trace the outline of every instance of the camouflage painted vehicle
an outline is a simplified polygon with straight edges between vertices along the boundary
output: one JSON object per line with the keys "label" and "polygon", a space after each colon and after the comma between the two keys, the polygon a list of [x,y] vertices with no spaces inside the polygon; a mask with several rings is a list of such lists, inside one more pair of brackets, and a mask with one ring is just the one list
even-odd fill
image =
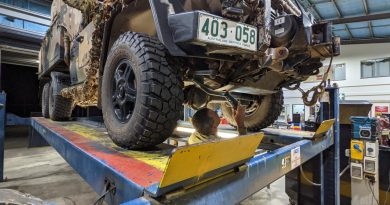
{"label": "camouflage painted vehicle", "polygon": [[[231,107],[236,105],[237,101],[247,106],[246,126],[249,130],[256,131],[268,126],[276,120],[282,110],[283,100],[282,88],[298,89],[300,83],[312,75],[317,75],[324,59],[339,55],[339,39],[332,36],[331,25],[325,22],[315,23],[311,15],[290,0],[153,0],[146,1],[124,0],[107,0],[103,1],[85,0],[54,0],[52,7],[52,24],[42,44],[40,55],[40,69],[39,76],[44,85],[42,96],[42,111],[44,116],[56,120],[64,120],[69,119],[74,106],[97,106],[102,109],[105,125],[113,141],[120,146],[132,149],[143,148],[159,144],[172,134],[185,104],[195,109],[218,104],[229,122],[234,125]],[[304,102],[312,105],[322,92],[324,83],[310,90],[312,99],[308,100],[309,93],[303,92]]]}

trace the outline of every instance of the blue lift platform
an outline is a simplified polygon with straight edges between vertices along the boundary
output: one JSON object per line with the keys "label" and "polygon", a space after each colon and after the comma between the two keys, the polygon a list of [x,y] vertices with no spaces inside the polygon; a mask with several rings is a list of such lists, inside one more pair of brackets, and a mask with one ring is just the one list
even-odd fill
{"label": "blue lift platform", "polygon": [[[221,141],[189,146],[175,146],[166,143],[149,150],[135,151],[123,149],[112,143],[105,129],[103,124],[88,120],[64,122],[56,122],[41,118],[31,118],[31,125],[33,138],[44,138],[79,174],[96,192],[102,195],[108,204],[219,204],[236,204],[250,196],[286,174],[295,169],[314,157],[321,155],[325,151],[333,153],[332,163],[322,163],[320,168],[321,188],[321,204],[325,204],[324,197],[335,196],[331,204],[339,205],[339,160],[338,143],[339,133],[338,118],[338,88],[327,88],[328,101],[321,104],[321,115],[322,123],[316,132],[294,131],[274,129],[265,129],[260,133],[255,133]],[[177,132],[182,137],[185,133]]]}

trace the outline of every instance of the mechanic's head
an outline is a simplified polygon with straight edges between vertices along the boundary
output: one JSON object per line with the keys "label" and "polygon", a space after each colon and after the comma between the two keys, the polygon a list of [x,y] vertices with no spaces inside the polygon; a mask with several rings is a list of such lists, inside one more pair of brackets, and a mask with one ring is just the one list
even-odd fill
{"label": "mechanic's head", "polygon": [[206,108],[202,108],[195,113],[192,119],[192,123],[197,132],[204,135],[217,135],[217,130],[219,123],[220,125],[220,120],[216,112],[210,109]]}

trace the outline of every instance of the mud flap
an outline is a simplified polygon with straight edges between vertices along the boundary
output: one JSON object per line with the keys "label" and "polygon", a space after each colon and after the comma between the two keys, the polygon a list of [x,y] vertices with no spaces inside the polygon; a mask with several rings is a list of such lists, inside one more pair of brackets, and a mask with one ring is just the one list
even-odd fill
{"label": "mud flap", "polygon": [[66,74],[59,72],[51,72],[50,74],[52,82],[53,90],[53,94],[56,95],[61,95],[61,90],[70,86],[70,76],[67,74]]}

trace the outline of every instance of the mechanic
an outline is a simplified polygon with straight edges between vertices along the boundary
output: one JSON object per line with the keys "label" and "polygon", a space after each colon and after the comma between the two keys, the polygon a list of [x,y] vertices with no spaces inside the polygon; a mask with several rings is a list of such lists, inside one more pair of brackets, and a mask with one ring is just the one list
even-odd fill
{"label": "mechanic", "polygon": [[[192,123],[196,131],[191,135],[188,141],[189,144],[194,144],[204,142],[211,140],[220,139],[217,135],[218,127],[220,123],[220,119],[216,112],[208,108],[204,108],[197,111],[194,115],[192,119]],[[238,105],[236,110],[233,110],[233,115],[236,122],[239,135],[245,135],[247,131],[244,124],[245,116],[245,107],[241,105]]]}

